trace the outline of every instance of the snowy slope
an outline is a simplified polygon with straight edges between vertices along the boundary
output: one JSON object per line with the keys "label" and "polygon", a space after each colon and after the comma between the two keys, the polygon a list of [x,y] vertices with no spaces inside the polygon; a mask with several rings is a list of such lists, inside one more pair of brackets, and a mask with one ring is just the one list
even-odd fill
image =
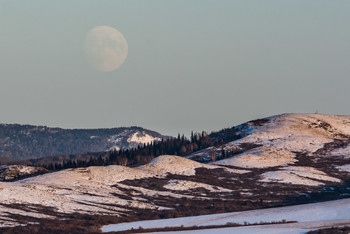
{"label": "snowy slope", "polygon": [[[199,183],[183,180],[176,181],[169,179],[169,183],[164,186],[164,190],[150,189],[139,187],[134,187],[119,183],[123,181],[130,180],[153,178],[164,178],[171,174],[176,175],[191,176],[195,175],[195,168],[217,169],[221,169],[233,175],[245,173],[249,171],[226,168],[220,166],[203,164],[184,158],[176,156],[160,156],[147,165],[137,168],[132,168],[114,165],[105,167],[94,167],[65,170],[33,177],[15,182],[7,183],[0,183],[0,189],[1,193],[0,200],[0,226],[12,226],[18,224],[10,218],[6,218],[9,213],[23,214],[33,217],[47,217],[47,214],[22,212],[21,209],[10,208],[3,205],[10,204],[20,204],[28,206],[41,206],[50,207],[59,212],[67,214],[77,212],[84,214],[93,214],[118,215],[120,211],[124,211],[133,207],[146,209],[162,209],[167,208],[155,204],[151,201],[142,198],[143,194],[149,196],[154,196],[155,198],[159,195],[169,197],[175,197],[179,198],[186,197],[191,198],[192,196],[175,192],[179,190],[189,191],[190,189],[201,188],[207,189],[214,192],[230,192],[231,190],[223,188],[211,186],[204,183]],[[130,188],[139,192],[140,200],[137,194],[131,197],[123,191]],[[108,204],[114,204],[122,207],[112,207]],[[209,197],[203,199],[212,199]]]}
{"label": "snowy slope", "polygon": [[[261,174],[259,181],[264,182],[289,183],[302,185],[313,186],[324,185],[324,181],[341,182],[341,171],[345,172],[350,164],[350,116],[340,116],[316,114],[283,114],[259,120],[251,121],[236,127],[242,138],[222,145],[217,147],[211,147],[192,154],[187,158],[194,158],[198,159],[208,157],[209,152],[216,151],[218,160],[211,163],[216,165],[233,166],[237,168],[251,169],[256,168],[266,169],[266,172]],[[302,167],[307,168],[308,173],[300,172]],[[222,155],[223,150],[228,155],[224,159]]]}
{"label": "snowy slope", "polygon": [[277,148],[295,152],[303,152],[312,153],[323,147],[325,143],[331,142],[335,139],[346,139],[350,134],[350,117],[348,116],[320,115],[322,114],[284,114],[268,118],[269,122],[267,122],[261,126],[255,126],[251,123],[247,124],[251,126],[250,130],[251,134],[240,140],[228,144],[227,147],[231,145],[237,145],[243,143],[248,143],[261,144],[265,146],[273,146]]}
{"label": "snowy slope", "polygon": [[[261,149],[255,149],[254,155],[266,155],[266,153],[274,155],[274,152],[268,152],[268,148],[271,148],[271,151],[282,150],[288,154],[295,152],[304,152],[310,155],[323,148],[326,143],[332,142],[335,140],[348,140],[350,135],[350,116],[320,115],[322,114],[283,114],[263,119],[263,123],[255,121],[248,122],[236,127],[236,129],[240,129],[243,138],[223,145],[223,147],[226,151],[239,148],[245,143],[265,146]],[[350,154],[349,147],[334,149],[334,154],[345,156]],[[199,153],[195,153],[189,156],[190,158]],[[275,152],[279,156],[281,152]],[[258,154],[260,150],[262,154]],[[219,147],[218,152],[222,147]]]}
{"label": "snowy slope", "polygon": [[324,185],[324,181],[327,181],[339,183],[342,181],[340,179],[329,176],[324,172],[316,169],[312,167],[290,166],[288,167],[284,167],[277,171],[269,171],[262,174],[261,182],[274,182],[294,184],[298,184],[310,186],[315,186]]}
{"label": "snowy slope", "polygon": [[214,162],[213,164],[224,165],[229,165],[246,168],[261,168],[279,166],[285,166],[289,164],[293,164],[296,160],[295,157],[295,153],[291,152],[287,150],[278,148],[271,146],[261,146],[263,147],[254,148],[234,157],[229,158]]}
{"label": "snowy slope", "polygon": [[[102,231],[105,232],[128,230],[132,228],[136,229],[140,227],[145,228],[179,227],[182,225],[185,227],[197,226],[226,225],[228,222],[241,224],[248,223],[271,222],[284,220],[287,221],[296,221],[299,223],[269,225],[265,226],[249,227],[226,228],[226,231],[230,231],[230,233],[237,233],[246,231],[250,231],[256,233],[303,233],[311,229],[329,227],[340,224],[350,224],[350,199],[343,199],[341,200],[303,205],[276,208],[264,209],[249,211],[209,215],[170,219],[158,220],[142,221],[103,226]],[[192,233],[211,233],[221,231],[221,229],[210,229],[206,230],[190,231]]]}

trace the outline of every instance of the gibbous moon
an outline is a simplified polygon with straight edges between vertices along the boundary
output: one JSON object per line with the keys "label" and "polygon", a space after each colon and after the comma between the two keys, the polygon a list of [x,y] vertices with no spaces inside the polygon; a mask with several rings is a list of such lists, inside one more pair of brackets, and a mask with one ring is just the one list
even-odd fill
{"label": "gibbous moon", "polygon": [[107,26],[99,26],[90,30],[87,35],[85,39],[84,49],[89,63],[92,67],[100,71],[105,72],[109,72],[114,70],[120,67],[124,62],[127,56],[128,52],[128,47],[127,42],[125,38],[122,33],[115,29],[111,27]]}

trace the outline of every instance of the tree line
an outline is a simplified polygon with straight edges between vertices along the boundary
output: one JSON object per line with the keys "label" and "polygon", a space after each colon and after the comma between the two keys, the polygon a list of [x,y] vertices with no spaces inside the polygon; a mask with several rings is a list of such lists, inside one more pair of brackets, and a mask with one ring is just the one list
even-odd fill
{"label": "tree line", "polygon": [[202,133],[191,133],[191,137],[187,138],[183,135],[178,134],[177,138],[170,138],[168,139],[141,145],[136,148],[115,150],[110,151],[106,156],[91,157],[87,160],[72,160],[64,162],[51,163],[46,165],[35,165],[38,166],[43,167],[51,171],[73,168],[95,166],[119,165],[126,166],[136,166],[148,163],[153,159],[161,155],[172,155],[185,156],[197,151],[214,145],[221,142],[212,139],[204,130]]}

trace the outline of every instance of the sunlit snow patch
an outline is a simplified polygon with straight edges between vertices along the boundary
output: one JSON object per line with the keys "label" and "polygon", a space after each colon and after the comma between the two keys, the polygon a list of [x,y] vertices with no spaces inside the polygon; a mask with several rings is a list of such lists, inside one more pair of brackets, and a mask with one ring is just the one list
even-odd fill
{"label": "sunlit snow patch", "polygon": [[286,150],[280,149],[273,147],[259,147],[254,149],[246,151],[245,153],[226,159],[214,162],[213,164],[228,165],[246,168],[262,168],[280,166],[285,166],[289,164],[293,164],[296,160],[295,158],[295,154]]}
{"label": "sunlit snow patch", "polygon": [[262,177],[261,182],[270,182],[285,183],[303,185],[311,186],[315,186],[324,185],[323,181],[336,182],[338,183],[342,181],[340,179],[328,176],[327,174],[321,171],[311,167],[294,166],[290,166],[277,171],[272,171],[266,172],[261,175]]}

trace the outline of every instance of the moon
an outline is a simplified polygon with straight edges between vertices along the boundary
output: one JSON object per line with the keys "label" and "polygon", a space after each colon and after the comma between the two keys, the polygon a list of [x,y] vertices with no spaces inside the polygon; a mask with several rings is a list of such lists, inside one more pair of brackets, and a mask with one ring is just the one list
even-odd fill
{"label": "moon", "polygon": [[85,39],[84,48],[87,59],[89,64],[94,68],[99,71],[104,72],[109,72],[114,70],[120,67],[124,62],[128,54],[128,45],[126,40],[122,33],[116,29],[108,26],[97,26],[90,30],[87,34]]}

